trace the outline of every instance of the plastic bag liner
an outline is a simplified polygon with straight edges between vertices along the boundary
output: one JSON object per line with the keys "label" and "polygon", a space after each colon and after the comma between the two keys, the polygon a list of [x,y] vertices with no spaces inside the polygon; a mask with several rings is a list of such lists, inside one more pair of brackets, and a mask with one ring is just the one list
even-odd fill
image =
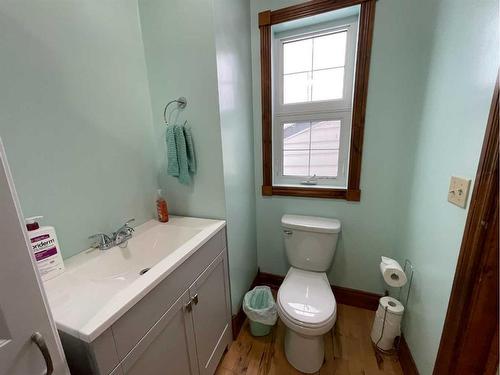
{"label": "plastic bag liner", "polygon": [[271,326],[275,324],[277,320],[277,309],[271,290],[268,286],[257,286],[253,289],[245,294],[243,304],[243,309],[247,316],[251,321]]}

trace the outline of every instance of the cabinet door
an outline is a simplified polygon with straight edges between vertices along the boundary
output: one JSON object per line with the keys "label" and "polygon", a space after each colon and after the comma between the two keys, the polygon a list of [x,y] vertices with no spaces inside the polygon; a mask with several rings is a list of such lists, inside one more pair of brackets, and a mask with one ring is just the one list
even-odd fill
{"label": "cabinet door", "polygon": [[192,307],[192,315],[194,323],[199,370],[202,375],[209,374],[213,374],[226,347],[231,342],[230,309],[230,303],[228,279],[227,266],[227,258],[226,251],[223,251],[202,274],[189,289],[190,297],[193,302]]}
{"label": "cabinet door", "polygon": [[125,358],[122,363],[122,367],[124,375],[181,375],[194,375],[198,374],[194,336],[191,314],[187,312],[185,307],[191,301],[187,290],[149,331],[139,342]]}

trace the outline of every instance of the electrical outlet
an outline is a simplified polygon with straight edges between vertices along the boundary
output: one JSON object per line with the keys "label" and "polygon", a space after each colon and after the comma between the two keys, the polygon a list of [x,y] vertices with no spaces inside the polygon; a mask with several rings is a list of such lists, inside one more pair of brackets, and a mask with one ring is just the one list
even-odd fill
{"label": "electrical outlet", "polygon": [[448,193],[448,200],[449,202],[458,206],[462,208],[466,207],[467,200],[470,184],[471,181],[460,177],[452,176],[451,178],[450,185]]}

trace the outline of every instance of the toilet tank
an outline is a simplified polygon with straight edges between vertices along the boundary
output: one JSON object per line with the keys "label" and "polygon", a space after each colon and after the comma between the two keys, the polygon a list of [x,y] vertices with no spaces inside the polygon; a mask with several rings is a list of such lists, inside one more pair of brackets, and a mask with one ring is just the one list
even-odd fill
{"label": "toilet tank", "polygon": [[281,220],[283,234],[287,258],[291,266],[301,269],[310,271],[325,272],[331,265],[335,251],[338,237],[341,229],[340,221],[336,219],[309,216],[295,215],[284,215]]}

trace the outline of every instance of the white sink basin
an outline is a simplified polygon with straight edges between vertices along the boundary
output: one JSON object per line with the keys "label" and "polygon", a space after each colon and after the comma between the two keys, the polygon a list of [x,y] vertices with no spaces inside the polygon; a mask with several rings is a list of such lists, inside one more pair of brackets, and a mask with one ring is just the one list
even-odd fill
{"label": "white sink basin", "polygon": [[225,225],[224,221],[183,217],[171,217],[170,221],[164,224],[153,220],[139,226],[125,248],[115,247],[104,251],[91,249],[65,260],[66,271],[59,276],[44,283],[50,306],[58,329],[86,341],[90,342],[112,325],[116,320],[174,270],[186,259],[206,242]]}
{"label": "white sink basin", "polygon": [[101,252],[98,257],[91,258],[74,268],[72,276],[80,279],[98,282],[112,282],[129,283],[140,277],[140,271],[146,268],[151,268],[164,258],[169,255],[197,234],[201,232],[201,229],[181,226],[171,223],[165,224],[157,223],[152,227],[137,234],[130,240],[125,248],[116,247]]}

